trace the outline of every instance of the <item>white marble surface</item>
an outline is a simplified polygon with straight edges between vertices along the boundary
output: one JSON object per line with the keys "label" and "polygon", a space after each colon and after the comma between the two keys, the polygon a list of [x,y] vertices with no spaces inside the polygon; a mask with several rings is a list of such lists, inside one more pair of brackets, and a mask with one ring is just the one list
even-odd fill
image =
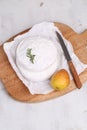
{"label": "white marble surface", "polygon": [[[79,90],[76,90],[66,95],[56,99],[40,103],[35,104],[23,103],[16,101],[9,96],[4,88],[4,87],[1,82],[0,85],[0,129],[3,130],[87,130],[87,81],[83,86],[83,88]],[[76,32],[80,33],[86,29],[87,29],[87,1],[85,0],[41,0],[0,0],[0,43],[4,42],[7,39],[13,35],[33,25],[42,21],[56,21],[65,23],[72,27]],[[42,6],[39,5],[43,2]]]}

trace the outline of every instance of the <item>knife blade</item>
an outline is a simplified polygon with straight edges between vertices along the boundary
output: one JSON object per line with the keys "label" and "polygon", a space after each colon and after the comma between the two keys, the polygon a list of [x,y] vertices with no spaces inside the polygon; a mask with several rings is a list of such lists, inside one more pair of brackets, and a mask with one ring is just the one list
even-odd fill
{"label": "knife blade", "polygon": [[63,39],[60,34],[56,31],[57,38],[59,39],[61,47],[62,47],[64,54],[66,58],[67,62],[69,66],[69,68],[73,77],[74,81],[76,85],[76,87],[80,89],[82,85],[82,83],[81,82],[78,74],[72,61],[71,57],[65,44]]}

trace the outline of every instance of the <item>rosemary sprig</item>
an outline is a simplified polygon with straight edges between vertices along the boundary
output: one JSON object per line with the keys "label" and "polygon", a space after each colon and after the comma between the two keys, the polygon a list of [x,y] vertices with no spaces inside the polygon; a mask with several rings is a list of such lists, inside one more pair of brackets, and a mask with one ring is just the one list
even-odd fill
{"label": "rosemary sprig", "polygon": [[27,57],[31,59],[30,60],[34,65],[34,61],[35,55],[31,54],[32,49],[31,48],[29,49],[28,47],[26,54]]}

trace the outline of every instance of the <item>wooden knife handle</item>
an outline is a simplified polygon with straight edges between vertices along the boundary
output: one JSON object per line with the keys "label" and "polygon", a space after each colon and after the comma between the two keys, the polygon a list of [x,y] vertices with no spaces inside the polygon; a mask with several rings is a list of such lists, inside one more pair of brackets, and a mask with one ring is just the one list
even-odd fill
{"label": "wooden knife handle", "polygon": [[82,85],[81,81],[80,80],[79,76],[72,62],[73,61],[68,61],[68,64],[72,75],[78,89],[79,88],[80,89]]}

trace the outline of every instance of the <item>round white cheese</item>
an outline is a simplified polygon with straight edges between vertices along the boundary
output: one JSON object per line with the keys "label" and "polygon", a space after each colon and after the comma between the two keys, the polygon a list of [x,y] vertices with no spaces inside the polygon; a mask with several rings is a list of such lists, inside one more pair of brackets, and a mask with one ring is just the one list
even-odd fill
{"label": "round white cheese", "polygon": [[[41,37],[30,37],[32,38],[28,38],[24,39],[22,42],[21,41],[17,48],[16,53],[16,63],[18,67],[18,68],[23,76],[28,80],[35,81],[43,81],[49,79],[56,70],[58,67],[60,62],[60,58],[59,53],[58,53],[56,48],[52,41]],[[28,48],[30,51],[31,49],[29,57],[27,55]],[[35,55],[33,59],[33,61],[32,63],[31,56]]]}

